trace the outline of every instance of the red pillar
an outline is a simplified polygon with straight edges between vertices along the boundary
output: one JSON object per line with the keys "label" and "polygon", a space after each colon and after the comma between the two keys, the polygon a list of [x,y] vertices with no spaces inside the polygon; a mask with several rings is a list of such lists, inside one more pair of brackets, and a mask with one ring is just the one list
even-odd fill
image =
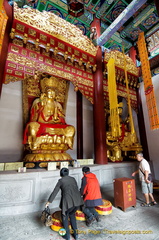
{"label": "red pillar", "polygon": [[132,59],[136,66],[136,51],[133,45],[129,50],[129,55],[131,59]]}
{"label": "red pillar", "polygon": [[93,22],[91,24],[91,28],[95,27],[96,28],[96,32],[97,34],[95,38],[95,39],[99,37],[100,37],[101,33],[100,35],[100,19],[96,18],[94,18]]}
{"label": "red pillar", "polygon": [[82,102],[83,104],[82,93],[79,91],[77,91],[76,96],[76,104],[77,102],[76,111],[77,127],[77,159],[83,159],[83,107]]}
{"label": "red pillar", "polygon": [[[96,59],[97,69],[95,73],[93,78],[94,82],[94,103],[93,107],[94,127],[94,145],[95,163],[98,164],[106,164],[108,161],[107,157],[106,140],[106,127],[104,108],[104,102],[103,85],[103,81],[102,56],[102,52],[101,47],[98,47],[98,49]],[[96,34],[97,32],[96,38],[100,37],[100,19],[96,18],[95,17],[91,25],[91,27],[96,27]]]}
{"label": "red pillar", "polygon": [[107,158],[106,139],[106,129],[105,125],[106,125],[105,119],[104,106],[104,102],[103,85],[103,81],[102,62],[102,52],[101,47],[98,47],[98,49],[96,59],[97,69],[95,73],[94,74],[94,103],[93,107],[94,107],[93,111],[94,117],[94,139],[95,159],[95,163],[98,164],[105,164],[108,162]]}
{"label": "red pillar", "polygon": [[13,8],[9,5],[7,0],[4,0],[4,3],[3,3],[6,13],[8,17],[7,25],[6,26],[6,30],[4,36],[2,47],[2,49],[0,57],[0,95],[1,93],[3,80],[4,76],[4,72],[5,64],[7,56],[8,51],[9,39],[9,34],[11,31],[12,22],[13,18]]}

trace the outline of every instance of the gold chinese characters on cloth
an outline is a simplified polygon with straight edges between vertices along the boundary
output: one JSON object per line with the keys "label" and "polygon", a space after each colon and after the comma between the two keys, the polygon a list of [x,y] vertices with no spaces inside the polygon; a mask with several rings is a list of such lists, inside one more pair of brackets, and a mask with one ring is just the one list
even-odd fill
{"label": "gold chinese characters on cloth", "polygon": [[146,102],[148,110],[150,125],[151,130],[154,130],[159,128],[159,121],[158,110],[157,108],[155,95],[153,87],[151,75],[150,66],[148,58],[148,54],[145,41],[144,32],[140,32],[142,33],[139,33],[139,36],[137,44],[138,46],[140,59],[141,61],[141,66],[144,84],[145,93],[146,97]]}

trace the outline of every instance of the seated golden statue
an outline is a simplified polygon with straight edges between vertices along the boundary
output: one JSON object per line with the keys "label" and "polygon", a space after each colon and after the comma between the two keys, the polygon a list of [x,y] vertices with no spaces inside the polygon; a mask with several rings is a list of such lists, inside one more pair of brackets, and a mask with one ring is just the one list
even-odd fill
{"label": "seated golden statue", "polygon": [[35,99],[32,105],[30,113],[30,121],[27,125],[24,134],[24,139],[23,143],[27,144],[32,153],[26,156],[25,161],[32,161],[38,159],[35,161],[43,161],[70,160],[71,158],[69,154],[64,152],[68,149],[72,149],[74,140],[75,128],[72,126],[66,124],[62,105],[56,100],[56,98],[58,91],[59,80],[52,76],[48,78],[46,77],[40,80],[41,94],[39,98]]}

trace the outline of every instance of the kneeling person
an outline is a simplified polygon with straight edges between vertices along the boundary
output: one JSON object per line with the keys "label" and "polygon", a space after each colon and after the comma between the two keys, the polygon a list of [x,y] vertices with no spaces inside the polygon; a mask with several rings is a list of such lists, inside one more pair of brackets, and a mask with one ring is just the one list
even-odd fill
{"label": "kneeling person", "polygon": [[95,209],[96,206],[103,205],[102,198],[101,194],[100,187],[98,180],[95,174],[91,173],[89,167],[86,166],[82,168],[83,175],[81,186],[81,194],[83,197],[84,203],[84,207],[83,212],[85,213],[86,217],[86,225],[88,226],[92,225],[90,224],[96,220],[98,222],[100,221],[99,216],[96,210]]}

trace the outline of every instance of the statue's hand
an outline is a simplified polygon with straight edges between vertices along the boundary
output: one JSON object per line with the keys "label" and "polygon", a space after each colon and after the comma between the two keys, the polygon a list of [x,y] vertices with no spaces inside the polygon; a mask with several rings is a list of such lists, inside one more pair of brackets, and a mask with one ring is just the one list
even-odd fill
{"label": "statue's hand", "polygon": [[61,122],[59,118],[55,118],[53,119],[54,123],[60,123]]}

